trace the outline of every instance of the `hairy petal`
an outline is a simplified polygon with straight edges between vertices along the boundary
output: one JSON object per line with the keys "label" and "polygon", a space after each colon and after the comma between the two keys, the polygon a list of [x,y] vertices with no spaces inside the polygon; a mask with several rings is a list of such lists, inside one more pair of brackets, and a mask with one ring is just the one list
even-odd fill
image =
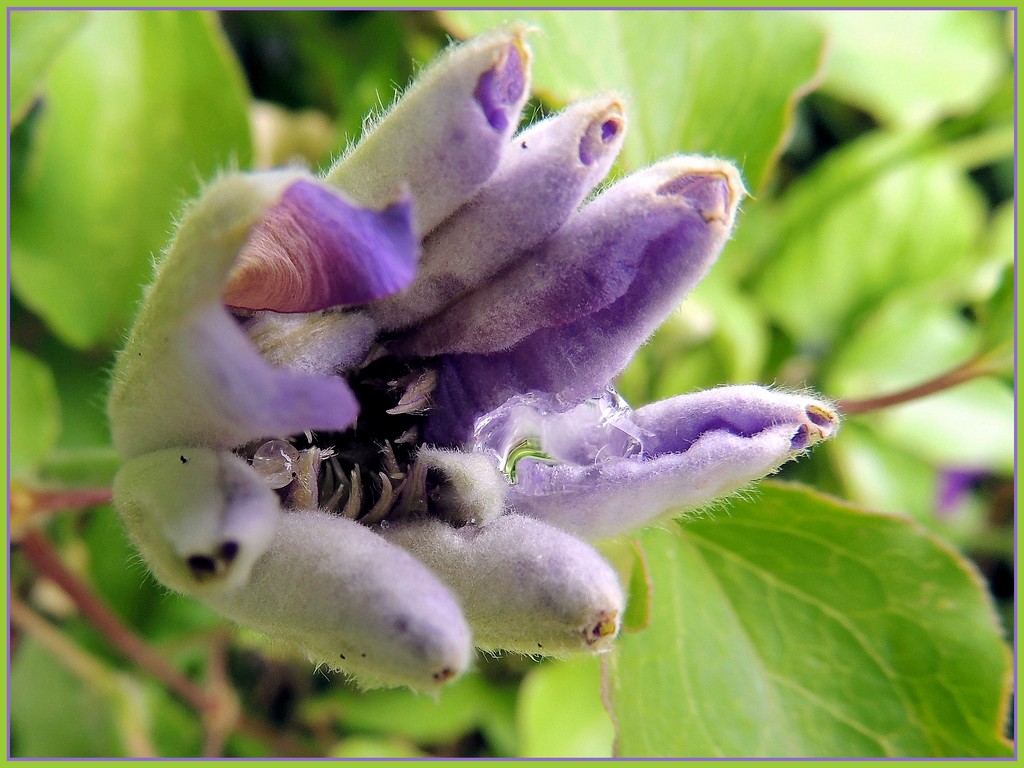
{"label": "hairy petal", "polygon": [[113,499],[130,536],[161,582],[180,592],[199,596],[244,586],[256,561],[268,547],[281,515],[277,497],[247,463],[230,453],[191,447],[178,447],[146,454],[127,462],[115,477]]}
{"label": "hairy petal", "polygon": [[[743,190],[737,171],[728,163],[701,157],[683,157],[665,161],[650,169],[662,175],[654,195],[678,201],[676,222],[653,240],[647,242],[625,291],[607,306],[570,322],[534,331],[507,350],[486,354],[456,354],[442,358],[435,407],[428,425],[427,437],[441,445],[463,443],[472,433],[473,420],[516,395],[532,392],[555,394],[562,402],[574,403],[600,394],[630,360],[634,353],[709,269],[728,237]],[[551,295],[537,302],[557,314],[561,287],[541,288],[539,296],[550,290]],[[566,306],[573,306],[571,298],[563,297]]]}
{"label": "hairy petal", "polygon": [[358,403],[345,381],[337,376],[309,375],[271,366],[247,341],[247,337],[234,320],[216,308],[196,316],[183,330],[179,344],[189,346],[182,351],[184,372],[189,372],[192,389],[178,392],[183,398],[200,392],[203,400],[191,406],[198,411],[195,415],[182,416],[183,408],[178,409],[179,431],[195,419],[200,406],[209,429],[216,427],[218,437],[231,445],[241,445],[262,436],[294,434],[306,430],[341,430],[353,423],[358,411]]}
{"label": "hairy petal", "polygon": [[744,437],[752,437],[769,426],[798,425],[799,435],[793,435],[793,449],[800,450],[810,447],[819,441],[831,438],[839,427],[839,417],[835,406],[814,396],[784,392],[757,385],[732,385],[678,396],[644,406],[634,412],[635,422],[644,435],[643,452],[651,456],[686,451],[703,435],[711,431],[722,430]]}
{"label": "hairy petal", "polygon": [[419,244],[412,230],[412,206],[408,195],[376,212],[348,202],[338,193],[313,182],[299,180],[287,188],[279,201],[267,210],[229,273],[224,296],[225,304],[236,308],[285,312],[309,312],[337,306],[363,304],[407,288],[415,275]]}
{"label": "hairy petal", "polygon": [[[615,97],[603,97],[575,104],[560,114],[533,125],[506,145],[499,168],[474,197],[426,238],[417,279],[410,290],[375,304],[371,311],[386,329],[405,328],[437,313],[429,329],[411,328],[412,338],[400,348],[409,355],[430,355],[441,349],[429,339],[448,333],[445,320],[462,311],[460,297],[470,291],[485,292],[491,301],[495,300],[489,279],[507,267],[518,280],[523,275],[522,254],[559,228],[610,168],[626,135],[622,103]],[[500,292],[497,299],[503,303],[508,297]]]}
{"label": "hairy petal", "polygon": [[486,34],[451,48],[422,73],[397,103],[328,173],[326,181],[340,188],[363,205],[379,207],[394,199],[401,190],[408,189],[413,197],[417,234],[426,234],[459,207],[489,178],[499,162],[503,148],[513,133],[529,91],[529,51],[524,42],[522,27],[511,27]]}
{"label": "hairy petal", "polygon": [[508,483],[490,456],[481,453],[441,450],[423,446],[416,457],[428,468],[443,476],[444,484],[437,490],[438,498],[434,501],[443,509],[443,518],[450,522],[462,524],[484,524],[500,516],[505,510],[505,497],[508,491]]}
{"label": "hairy petal", "polygon": [[354,367],[366,357],[378,332],[377,326],[367,313],[361,311],[328,310],[309,314],[282,314],[271,312],[258,312],[243,323],[244,331],[263,357],[274,365],[309,374],[334,374]]}
{"label": "hairy petal", "polygon": [[633,286],[644,267],[652,268],[674,285],[679,299],[703,276],[727,236],[726,220],[732,213],[716,210],[727,199],[716,195],[730,183],[724,174],[691,183],[681,194],[665,191],[678,177],[693,177],[692,160],[671,160],[635,173],[615,184],[571,217],[565,225],[530,253],[524,254],[502,274],[455,304],[414,333],[412,340],[398,348],[419,354],[464,353],[486,354],[507,349],[539,330],[559,327],[590,316],[611,304]]}
{"label": "hairy petal", "polygon": [[272,543],[254,568],[245,589],[215,594],[207,602],[236,621],[304,649],[313,660],[353,676],[361,685],[369,687],[405,685],[416,690],[431,691],[462,673],[470,663],[472,647],[469,630],[453,595],[423,564],[402,549],[387,542],[371,529],[341,516],[313,510],[283,514]]}
{"label": "hairy petal", "polygon": [[115,445],[126,457],[183,444],[231,448],[267,434],[288,434],[310,429],[342,429],[354,421],[358,407],[346,383],[336,376],[307,375],[275,367],[261,356],[239,325],[223,307],[221,294],[228,274],[254,226],[298,176],[290,171],[251,175],[231,174],[213,183],[186,214],[175,239],[160,265],[125,349],[121,352],[115,372],[108,408]]}
{"label": "hairy petal", "polygon": [[838,416],[833,406],[810,396],[777,392],[757,386],[735,386],[680,396],[637,410],[631,431],[641,438],[640,452],[621,456],[609,451],[587,463],[550,465],[529,457],[518,463],[516,481],[509,493],[509,500],[517,512],[540,519],[588,539],[601,539],[705,505],[714,499],[739,490],[755,480],[772,473],[816,443],[833,436],[838,428]]}
{"label": "hairy petal", "polygon": [[624,599],[615,571],[587,544],[542,522],[510,513],[482,526],[469,525],[457,529],[434,518],[389,526],[382,534],[426,563],[458,596],[477,646],[489,650],[507,650],[544,655],[583,651],[600,652],[608,650],[617,632]]}

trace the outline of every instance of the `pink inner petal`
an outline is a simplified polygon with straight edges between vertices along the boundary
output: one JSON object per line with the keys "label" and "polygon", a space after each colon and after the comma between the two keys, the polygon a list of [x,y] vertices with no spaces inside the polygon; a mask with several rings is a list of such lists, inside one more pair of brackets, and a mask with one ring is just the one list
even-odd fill
{"label": "pink inner petal", "polygon": [[308,180],[292,184],[258,224],[229,276],[224,301],[229,307],[282,312],[310,312],[337,306],[364,304],[407,288],[415,276],[419,247],[413,230],[411,201],[407,196],[377,212],[354,205],[336,193]]}

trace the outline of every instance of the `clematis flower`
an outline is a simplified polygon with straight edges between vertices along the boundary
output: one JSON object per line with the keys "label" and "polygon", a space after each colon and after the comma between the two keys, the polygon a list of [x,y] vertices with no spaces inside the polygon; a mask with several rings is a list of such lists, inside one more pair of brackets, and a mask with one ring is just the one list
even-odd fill
{"label": "clematis flower", "polygon": [[593,195],[622,145],[627,124],[621,99],[598,95],[515,134],[529,90],[530,54],[519,28],[497,30],[447,51],[324,177],[296,169],[222,175],[184,213],[116,367],[109,409],[115,441],[126,461],[115,482],[115,502],[135,543],[160,581],[368,685],[404,685],[430,691],[466,670],[474,647],[542,655],[608,651],[617,634],[624,598],[616,574],[589,543],[699,507],[749,484],[836,432],[834,407],[812,396],[739,385],[685,395],[633,410],[610,388],[613,377],[712,264],[730,234],[744,189],[736,169],[722,160],[688,156],[670,157]]}

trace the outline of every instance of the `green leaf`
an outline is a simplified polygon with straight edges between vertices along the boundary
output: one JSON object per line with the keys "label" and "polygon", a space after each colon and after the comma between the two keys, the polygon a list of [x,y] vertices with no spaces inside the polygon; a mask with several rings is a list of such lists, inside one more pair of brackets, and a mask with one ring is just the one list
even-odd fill
{"label": "green leaf", "polygon": [[82,522],[82,539],[87,548],[89,580],[101,597],[111,605],[119,616],[133,627],[139,628],[144,625],[146,619],[168,596],[167,591],[146,574],[145,568],[139,560],[135,549],[128,540],[117,514],[111,506],[106,505],[92,511]]}
{"label": "green leaf", "polygon": [[358,692],[345,687],[338,687],[305,704],[303,719],[309,722],[326,724],[343,722],[348,730],[358,733],[385,734],[404,737],[419,744],[430,745],[455,741],[479,726],[486,733],[494,727],[501,729],[500,721],[512,719],[514,691],[508,686],[491,683],[478,674],[469,674],[442,689],[437,699],[420,696],[408,690],[375,690]]}
{"label": "green leaf", "polygon": [[51,369],[58,384],[61,420],[60,438],[55,449],[50,453],[40,471],[41,478],[59,485],[72,486],[110,486],[123,460],[113,447],[105,407],[113,362],[112,356],[81,353],[66,346],[51,336],[47,336],[34,350]]}
{"label": "green leaf", "polygon": [[1012,374],[1014,366],[1015,298],[1015,271],[1012,266],[1004,270],[995,293],[981,309],[982,337],[980,347],[987,360],[990,367],[994,372]]}
{"label": "green leaf", "polygon": [[193,757],[201,754],[203,741],[203,730],[200,716],[174,697],[163,685],[155,682],[145,685],[144,701],[148,711],[153,744],[158,755],[169,757]]}
{"label": "green leaf", "polygon": [[855,502],[874,510],[910,515],[962,551],[977,551],[978,543],[1000,535],[991,529],[987,519],[991,513],[976,491],[966,489],[954,498],[943,498],[943,478],[940,470],[903,447],[875,434],[855,419],[843,425],[842,439],[830,443],[826,448],[836,475],[841,478],[845,496]]}
{"label": "green leaf", "polygon": [[763,12],[631,11],[447,11],[441,17],[453,31],[465,37],[507,21],[522,20],[542,30],[529,39],[535,52],[534,90],[560,103],[615,89],[628,99],[630,126],[622,157],[627,167],[636,168],[675,152],[714,154],[737,161],[752,190],[762,188],[786,136],[796,96],[816,77],[825,38],[808,17],[793,13]]}
{"label": "green leaf", "polygon": [[520,739],[520,757],[568,758],[611,757],[614,734],[612,723],[602,703],[601,686],[601,659],[591,656],[577,656],[567,660],[547,662],[528,674],[520,688],[518,715]]}
{"label": "green leaf", "polygon": [[825,379],[827,391],[835,397],[844,398],[874,397],[915,385],[944,373],[967,360],[977,347],[977,331],[957,310],[955,305],[938,301],[929,293],[904,291],[888,296],[864,316],[855,333],[845,339],[843,347],[834,358]]}
{"label": "green leaf", "polygon": [[94,12],[89,22],[54,62],[47,81],[47,101],[36,132],[37,141],[17,199],[12,201],[12,280],[15,291],[67,343],[76,347],[120,343],[151,273],[152,260],[165,244],[184,201],[196,193],[201,179],[231,164],[247,164],[250,153],[246,90],[239,70],[217,28],[214,16],[204,12]]}
{"label": "green leaf", "polygon": [[938,493],[938,471],[927,462],[875,435],[858,419],[850,419],[842,428],[842,438],[826,446],[836,472],[842,479],[845,497],[856,503],[877,511],[908,514],[926,525],[933,521]]}
{"label": "green leaf", "polygon": [[1013,749],[1003,737],[1011,680],[1010,655],[1001,638],[992,604],[977,573],[947,546],[908,518],[866,513],[803,488],[767,482],[760,485],[756,499],[735,500],[724,514],[693,519],[674,531],[650,530],[641,534],[654,584],[654,616],[648,632],[621,637],[612,661],[611,690],[621,756],[732,757],[1010,756]]}
{"label": "green leaf", "polygon": [[12,126],[18,124],[26,115],[48,69],[56,56],[86,21],[88,14],[82,11],[36,11],[12,10],[9,17],[10,51],[10,68],[9,101]]}
{"label": "green leaf", "polygon": [[[835,358],[827,376],[826,391],[837,397],[860,398],[886,395],[927,381],[948,372],[973,357],[978,347],[978,331],[962,317],[955,306],[944,305],[930,294],[895,294],[866,317]],[[1005,473],[1013,472],[1013,391],[994,379],[976,379],[942,392],[859,417],[877,435],[936,466],[970,468]]]}
{"label": "green leaf", "polygon": [[989,229],[985,252],[990,273],[981,277],[989,277],[989,284],[980,291],[986,300],[977,307],[981,329],[980,353],[985,356],[985,363],[989,370],[998,375],[1012,377],[1014,372],[1016,315],[1015,298],[1015,274],[1014,257],[1016,250],[1016,216],[1014,200],[999,206],[994,215]]}
{"label": "green leaf", "polygon": [[353,759],[408,758],[423,758],[428,756],[402,740],[377,737],[357,737],[345,738],[327,752],[327,758]]}
{"label": "green leaf", "polygon": [[[711,342],[714,351],[726,373],[724,381],[743,383],[755,380],[760,376],[768,353],[769,340],[766,320],[757,304],[730,284],[723,273],[712,271],[695,289],[687,301],[706,308],[714,316],[714,327]],[[723,383],[721,379],[713,382],[705,382],[703,386],[711,386]]]}
{"label": "green leaf", "polygon": [[621,536],[598,542],[599,553],[615,568],[621,584],[627,589],[626,609],[621,618],[621,632],[639,632],[647,628],[650,618],[651,585],[643,551],[638,542],[630,537]]}
{"label": "green leaf", "polygon": [[1003,382],[990,378],[972,380],[940,393],[888,409],[878,417],[872,428],[893,444],[902,446],[939,467],[974,469],[1012,477],[1014,469],[1014,391]]}
{"label": "green leaf", "polygon": [[[857,312],[868,310],[885,294],[894,290],[929,288],[937,298],[958,299],[979,265],[976,246],[984,229],[984,206],[979,194],[958,167],[937,157],[920,157],[897,163],[880,162],[876,155],[885,143],[872,138],[864,148],[855,144],[825,161],[819,174],[806,177],[781,203],[788,228],[765,258],[765,267],[756,288],[761,303],[793,338],[809,346],[827,345],[846,329]],[[847,154],[862,158],[866,166],[862,174],[848,162]]]}
{"label": "green leaf", "polygon": [[22,639],[12,660],[10,684],[13,694],[11,718],[12,755],[18,757],[119,757],[125,754],[115,726],[116,719],[109,693],[85,684],[31,637]]}
{"label": "green leaf", "polygon": [[885,123],[908,126],[933,122],[944,116],[968,112],[981,105],[1008,66],[1009,60],[1005,53],[999,16],[987,11],[944,10],[882,11],[842,11],[817,11],[813,17],[829,32],[830,52],[822,86],[823,90],[863,108]]}
{"label": "green leaf", "polygon": [[17,347],[12,347],[10,353],[10,459],[12,476],[23,477],[34,475],[49,456],[56,444],[60,433],[60,404],[55,380],[49,366]]}
{"label": "green leaf", "polygon": [[63,449],[59,447],[50,454],[40,472],[41,480],[64,486],[95,487],[111,486],[117,472],[123,463],[123,459],[113,447],[106,447]]}
{"label": "green leaf", "polygon": [[[365,116],[389,104],[395,91],[407,84],[414,67],[406,41],[413,33],[409,15],[385,11],[349,13],[321,10],[295,13],[289,10],[263,10],[255,13],[222,13],[222,20],[236,46],[250,61],[258,62],[259,98],[293,110],[315,109],[331,117],[337,124],[339,139],[330,150],[336,153],[343,149],[346,142],[360,138]],[[421,64],[434,57],[432,49],[425,56],[415,55]],[[316,163],[329,164],[330,156],[324,154],[314,159]]]}
{"label": "green leaf", "polygon": [[33,351],[51,368],[59,385],[62,418],[61,435],[58,447],[66,452],[82,449],[103,449],[113,446],[106,411],[106,402],[114,361],[113,354],[82,353],[72,349],[48,335]]}

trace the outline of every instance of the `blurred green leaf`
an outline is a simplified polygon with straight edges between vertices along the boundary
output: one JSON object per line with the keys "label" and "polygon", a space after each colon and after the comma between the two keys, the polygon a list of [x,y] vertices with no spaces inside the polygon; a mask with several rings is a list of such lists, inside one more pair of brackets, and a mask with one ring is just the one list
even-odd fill
{"label": "blurred green leaf", "polygon": [[1000,16],[989,11],[957,10],[922,10],[900,11],[873,9],[814,12],[814,17],[829,34],[830,48],[822,89],[863,108],[885,123],[900,125],[922,125],[948,115],[967,112],[981,105],[1010,63],[1003,41]]}
{"label": "blurred green leaf", "polygon": [[12,10],[9,15],[10,65],[9,98],[11,125],[16,125],[25,117],[48,69],[59,52],[82,26],[88,17],[87,12],[69,10],[47,11]]}
{"label": "blurred green leaf", "polygon": [[[396,93],[407,85],[413,69],[405,44],[405,24],[401,14],[386,11],[357,14],[346,20],[346,24],[320,25],[315,31],[310,23],[305,26],[308,33],[295,38],[301,57],[310,64],[308,82],[311,93],[328,93],[331,98],[331,114],[337,122],[341,136],[349,142],[357,141],[362,133],[363,123],[367,115],[390,105]],[[335,149],[336,153],[343,148],[343,144]]]}
{"label": "blurred green leaf", "polygon": [[910,515],[934,532],[963,549],[968,549],[986,536],[986,508],[974,491],[967,490],[957,499],[942,499],[942,471],[903,447],[875,434],[857,419],[843,425],[842,438],[828,445],[826,451],[837,476],[841,478],[845,496],[854,502],[878,511]]}
{"label": "blurred green leaf", "polygon": [[[867,317],[837,355],[827,375],[826,389],[832,396],[853,398],[883,396],[929,380],[967,362],[977,351],[979,334],[953,306],[944,306],[928,294],[893,295]],[[971,381],[942,392],[858,417],[877,434],[934,465],[1004,472],[1012,472],[1014,451],[1012,390],[992,379]]]}
{"label": "blurred green leaf", "polygon": [[[316,109],[336,122],[340,141],[330,148],[336,156],[347,142],[360,138],[365,116],[390,105],[396,92],[407,85],[414,68],[408,49],[408,39],[412,15],[385,11],[354,11],[318,10],[298,13],[288,10],[266,10],[255,13],[241,13],[227,10],[219,12],[223,23],[249,71],[256,74],[254,89],[257,97],[292,110]],[[331,158],[325,155],[315,159],[325,165]],[[434,54],[427,51],[423,64]]]}
{"label": "blurred green leaf", "polygon": [[11,687],[17,692],[16,705],[11,711],[11,733],[18,757],[124,757],[124,751],[116,726],[116,719],[108,693],[93,685],[86,685],[33,638],[23,638],[13,656],[11,667]]}
{"label": "blurred green leaf", "polygon": [[62,421],[60,440],[58,446],[62,451],[68,452],[83,449],[99,449],[111,447],[112,441],[106,411],[106,402],[113,366],[113,356],[109,354],[83,353],[70,348],[53,337],[49,336],[33,349],[50,367],[59,383]]}
{"label": "blurred green leaf", "polygon": [[79,348],[119,342],[151,273],[151,261],[166,242],[184,201],[196,192],[202,179],[231,164],[245,165],[251,156],[246,92],[241,74],[209,13],[191,11],[95,11],[79,35],[58,55],[47,80],[47,101],[37,131],[37,143],[17,199],[12,201],[12,281],[15,291],[66,343]]}
{"label": "blurred green leaf", "polygon": [[611,89],[619,90],[629,102],[630,128],[622,154],[626,165],[635,168],[678,151],[719,155],[737,162],[752,189],[757,190],[764,184],[788,131],[797,94],[812,81],[821,62],[824,37],[811,20],[799,14],[772,12],[626,11],[445,11],[441,20],[463,37],[509,21],[522,20],[542,30],[529,39],[536,55],[533,72],[534,90],[562,103]]}
{"label": "blurred green leaf", "polygon": [[314,722],[340,722],[351,732],[399,735],[421,745],[435,745],[455,741],[477,727],[487,732],[496,721],[513,719],[515,688],[505,685],[493,684],[477,674],[468,674],[444,688],[436,699],[418,695],[408,690],[374,690],[358,692],[351,689],[339,687],[307,703],[303,719]]}
{"label": "blurred green leaf", "polygon": [[875,435],[859,419],[852,419],[842,425],[842,436],[826,447],[838,476],[842,479],[845,493],[850,500],[876,511],[908,514],[927,525],[934,517],[938,488],[937,470],[926,461],[907,452],[905,448],[893,445]]}
{"label": "blurred green leaf", "polygon": [[53,374],[46,364],[16,346],[10,349],[10,447],[9,459],[12,476],[21,477],[34,475],[53,450],[60,436],[60,403]]}
{"label": "blurred green leaf", "polygon": [[601,659],[593,656],[577,656],[567,660],[548,662],[529,673],[521,685],[517,710],[520,736],[520,757],[572,758],[611,757],[614,734],[612,723],[602,703],[601,686]]}
{"label": "blurred green leaf", "polygon": [[40,472],[41,478],[45,481],[64,486],[83,486],[100,487],[112,485],[115,475],[124,461],[113,447],[104,447],[64,449],[59,447],[50,454]]}
{"label": "blurred green leaf", "polygon": [[725,378],[704,383],[705,387],[728,382],[744,383],[756,380],[761,374],[768,353],[769,339],[766,319],[756,302],[730,284],[723,273],[713,271],[697,286],[686,302],[705,307],[714,318],[714,327],[710,342],[726,373]]}
{"label": "blurred green leaf", "polygon": [[[59,400],[59,438],[55,447],[47,453],[38,471],[39,479],[56,485],[101,487],[110,485],[123,460],[113,448],[105,410],[105,403],[112,361],[109,355],[85,354],[69,348],[48,334],[39,339],[28,333],[23,333],[25,342],[32,344],[32,352],[53,373]],[[16,321],[12,321],[12,329],[16,327]]]}
{"label": "blurred green leaf", "polygon": [[768,352],[769,338],[767,323],[757,304],[713,272],[658,329],[648,343],[639,349],[634,359],[616,381],[620,391],[634,407],[687,392],[731,382],[754,382],[761,376]]}
{"label": "blurred green leaf", "polygon": [[977,347],[978,331],[960,313],[954,305],[941,303],[928,292],[905,291],[890,294],[867,314],[852,335],[844,339],[844,345],[833,358],[825,379],[827,391],[834,397],[845,398],[873,397],[909,387],[938,376],[967,361]]}
{"label": "blurred green leaf", "polygon": [[155,605],[162,601],[167,592],[149,577],[134,548],[127,539],[120,521],[114,509],[108,505],[92,511],[83,522],[82,539],[87,548],[89,579],[92,585],[122,619],[137,628],[143,627],[145,618]]}
{"label": "blurred green leaf", "polygon": [[144,705],[147,710],[152,739],[158,755],[173,757],[193,757],[201,754],[203,741],[203,731],[202,724],[198,715],[172,696],[163,686],[157,683],[150,683],[145,686],[144,697]]}
{"label": "blurred green leaf", "polygon": [[1000,381],[988,378],[972,380],[940,393],[881,411],[873,416],[872,429],[892,443],[901,446],[939,467],[980,470],[1010,476],[1014,469],[1014,399],[1012,389]]}
{"label": "blurred green leaf", "polygon": [[948,547],[907,518],[869,514],[806,489],[765,482],[754,500],[734,500],[726,514],[687,521],[678,531],[653,530],[641,534],[654,584],[654,617],[648,632],[621,637],[612,661],[612,694],[621,756],[818,756],[1010,756],[1011,746],[1002,736],[1011,679],[1010,655],[1001,638],[994,611],[977,574]]}
{"label": "blurred green leaf", "polygon": [[638,352],[627,368],[617,379],[617,386],[625,398],[635,407],[664,398],[724,381],[726,376],[725,366],[712,346],[718,318],[709,307],[696,301],[686,300],[678,311],[669,316],[652,337]]}
{"label": "blurred green leaf", "polygon": [[982,336],[980,348],[993,372],[1012,374],[1014,367],[1015,301],[1015,271],[1012,266],[1004,270],[994,295],[982,308]]}
{"label": "blurred green leaf", "polygon": [[416,749],[411,745],[399,739],[361,736],[346,738],[330,749],[327,758],[354,759],[401,758],[425,758],[426,754]]}
{"label": "blurred green leaf", "polygon": [[[832,342],[846,327],[855,313],[868,310],[887,292],[927,286],[938,300],[960,299],[965,285],[980,265],[976,250],[983,231],[984,209],[980,196],[958,167],[935,157],[921,157],[892,165],[872,163],[877,173],[866,176],[845,163],[844,153],[866,156],[856,144],[822,163],[843,173],[829,174],[826,167],[818,175],[805,177],[781,203],[789,230],[776,244],[778,251],[766,255],[765,268],[755,288],[762,304],[793,338],[812,347]],[[842,193],[837,197],[813,194],[815,181],[824,181],[829,191]],[[851,184],[844,189],[836,189],[836,180],[849,173]]]}

